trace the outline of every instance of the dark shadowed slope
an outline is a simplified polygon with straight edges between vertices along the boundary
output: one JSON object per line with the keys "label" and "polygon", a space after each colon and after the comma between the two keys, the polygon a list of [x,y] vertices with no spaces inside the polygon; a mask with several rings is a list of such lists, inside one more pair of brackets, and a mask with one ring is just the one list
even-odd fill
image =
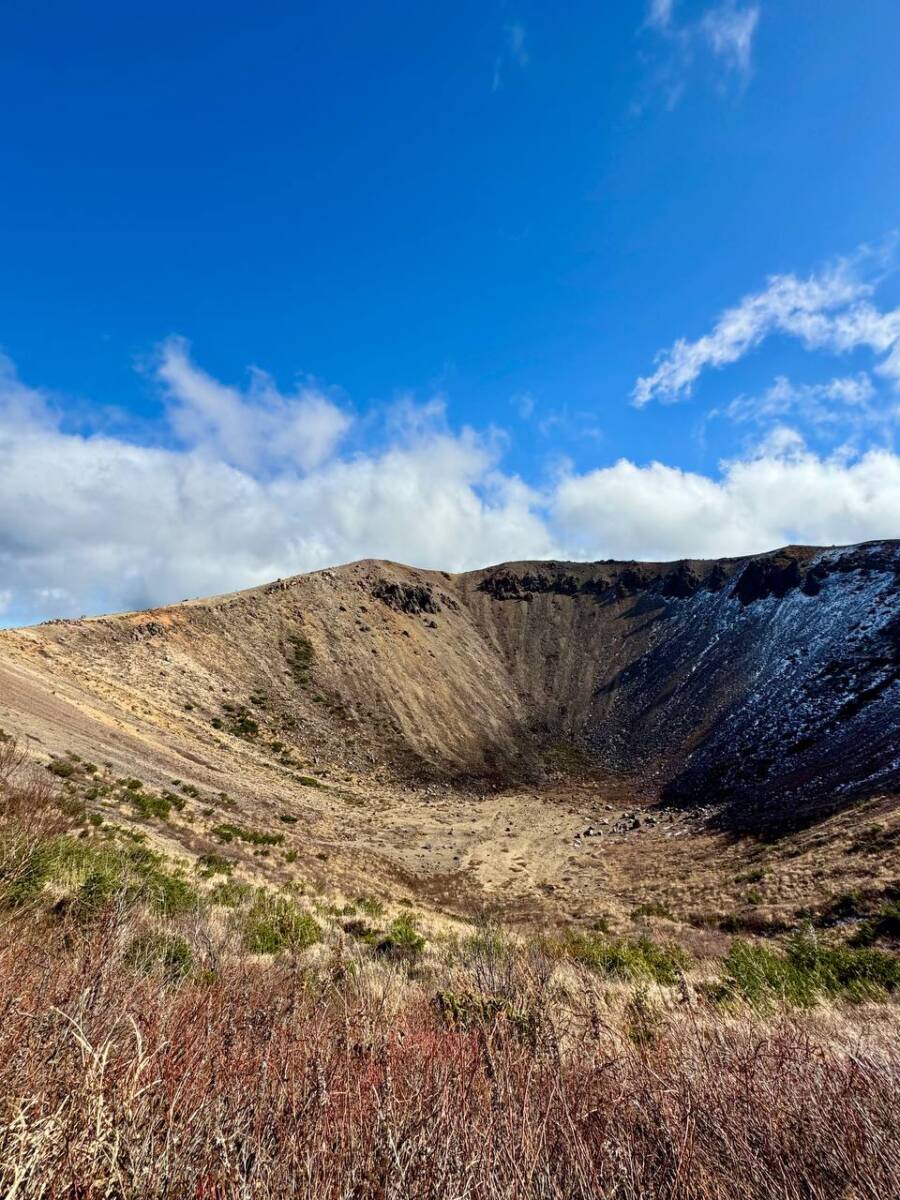
{"label": "dark shadowed slope", "polygon": [[825,550],[796,547],[749,559],[655,564],[517,564],[478,574],[474,586],[479,623],[497,631],[521,691],[539,702],[546,732],[566,734],[590,749],[610,772],[654,783],[665,800],[721,805],[728,825],[759,828],[805,820],[857,797],[900,790],[900,543],[888,542]]}

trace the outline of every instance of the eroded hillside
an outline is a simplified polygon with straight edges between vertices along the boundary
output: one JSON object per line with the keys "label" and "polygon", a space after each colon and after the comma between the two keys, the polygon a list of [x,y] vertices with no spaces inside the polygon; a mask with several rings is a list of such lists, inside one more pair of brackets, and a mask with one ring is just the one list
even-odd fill
{"label": "eroded hillside", "polygon": [[[674,563],[514,563],[457,576],[371,561],[282,580],[254,590],[137,613],[59,622],[0,633],[0,724],[41,760],[66,764],[107,816],[153,825],[153,837],[175,853],[201,854],[216,842],[221,825],[278,830],[277,852],[246,851],[247,869],[282,879],[294,869],[421,894],[439,907],[491,904],[517,914],[535,909],[585,917],[616,902],[635,904],[656,887],[674,889],[698,861],[730,862],[734,832],[775,833],[823,819],[836,838],[853,842],[857,812],[874,813],[893,838],[900,764],[900,542],[824,550],[796,547],[749,559]],[[124,783],[128,780],[187,801],[155,826]],[[799,883],[784,892],[790,904],[806,895]],[[722,883],[709,875],[710,896]]]}

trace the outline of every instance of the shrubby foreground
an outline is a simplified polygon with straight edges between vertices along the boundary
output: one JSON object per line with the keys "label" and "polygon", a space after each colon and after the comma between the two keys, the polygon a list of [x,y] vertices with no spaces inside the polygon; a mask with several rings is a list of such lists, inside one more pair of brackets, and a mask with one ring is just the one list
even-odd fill
{"label": "shrubby foreground", "polygon": [[887,952],[831,950],[810,940],[785,953],[738,941],[726,962],[697,964],[675,947],[581,933],[525,941],[487,927],[429,935],[412,912],[385,913],[377,900],[363,898],[340,906],[306,896],[267,894],[230,880],[209,860],[189,879],[141,845],[77,824],[50,786],[28,773],[12,747],[3,749],[0,960],[0,1187],[9,1197],[266,1197],[615,1198],[886,1197],[900,1194],[900,1151],[896,1123],[900,1076],[894,1003],[896,957]]}

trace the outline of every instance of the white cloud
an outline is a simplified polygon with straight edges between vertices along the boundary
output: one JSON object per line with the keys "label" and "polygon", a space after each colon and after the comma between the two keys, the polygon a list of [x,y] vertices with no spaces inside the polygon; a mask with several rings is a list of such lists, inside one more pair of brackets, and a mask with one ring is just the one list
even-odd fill
{"label": "white cloud", "polygon": [[524,27],[521,23],[516,22],[506,26],[505,33],[508,53],[513,62],[522,67],[528,66],[529,56],[525,45],[526,35]]}
{"label": "white cloud", "polygon": [[[305,420],[301,437],[293,405],[260,412],[264,430],[279,447],[279,470],[259,444],[261,436],[235,397],[183,357],[163,377],[166,387],[178,389],[179,405],[191,405],[199,414],[196,425],[184,424],[180,411],[173,416],[189,445],[181,450],[134,444],[116,437],[69,435],[47,415],[42,396],[18,382],[8,362],[0,377],[0,578],[11,595],[6,619],[23,620],[116,608],[139,607],[256,584],[278,576],[366,556],[387,557],[453,569],[525,554],[551,554],[556,550],[536,510],[534,494],[516,479],[495,471],[499,444],[489,436],[444,431],[435,406],[392,414],[391,442],[384,452],[323,458],[320,441],[311,462]],[[250,448],[244,453],[237,439],[247,437]]]}
{"label": "white cloud", "polygon": [[156,366],[156,378],[163,384],[169,403],[169,416],[174,432],[183,442],[233,465],[256,471],[266,467],[290,465],[308,472],[330,456],[351,424],[349,417],[320,391],[307,386],[282,396],[268,375],[258,370],[251,371],[249,388],[245,392],[219,383],[192,363],[186,341],[172,337],[162,345]]}
{"label": "white cloud", "polygon": [[860,427],[869,424],[882,424],[897,419],[898,413],[874,404],[876,390],[869,375],[864,371],[852,376],[836,377],[825,382],[813,384],[794,384],[786,376],[778,376],[772,385],[759,396],[740,395],[723,408],[711,411],[710,417],[725,416],[735,421],[763,423],[794,416],[819,427],[847,423]]}
{"label": "white cloud", "polygon": [[533,416],[536,406],[535,398],[531,392],[525,392],[514,395],[511,401],[518,413],[521,420],[528,420]]}
{"label": "white cloud", "polygon": [[637,381],[632,398],[639,408],[654,399],[669,403],[690,395],[695,382],[707,368],[720,368],[737,362],[776,332],[798,339],[809,350],[823,350],[839,354],[865,347],[881,357],[874,370],[900,388],[900,309],[882,313],[868,301],[875,287],[858,276],[856,268],[864,252],[854,260],[841,260],[835,266],[801,280],[792,274],[771,276],[762,292],[747,296],[719,317],[711,332],[693,341],[678,339],[669,350],[658,355],[655,372]]}
{"label": "white cloud", "polygon": [[751,68],[753,38],[758,24],[760,13],[759,5],[753,4],[741,9],[733,0],[727,0],[722,4],[706,11],[700,22],[700,29],[714,55],[720,59],[724,65],[745,77],[749,75]]}
{"label": "white cloud", "polygon": [[782,429],[753,456],[724,464],[720,480],[655,463],[642,467],[623,459],[613,466],[563,480],[553,499],[552,518],[557,534],[576,557],[660,558],[737,555],[790,543],[813,544],[845,543],[895,535],[900,525],[900,456],[878,449],[848,462],[843,456],[823,458],[808,451],[795,431]]}
{"label": "white cloud", "polygon": [[[427,567],[459,570],[511,559],[576,557],[671,558],[761,551],[790,541],[832,543],[896,535],[900,522],[900,457],[884,450],[824,457],[809,452],[796,432],[780,426],[753,454],[724,464],[718,479],[656,463],[642,466],[626,460],[581,474],[565,467],[539,491],[500,469],[503,437],[448,429],[441,402],[417,409],[408,401],[393,413],[385,449],[351,455],[317,450],[311,463],[300,438],[298,454],[279,455],[277,463],[258,446],[247,456],[259,469],[235,462],[234,428],[242,429],[255,446],[258,437],[243,408],[247,398],[234,394],[193,366],[181,343],[180,369],[163,383],[179,388],[177,405],[194,404],[203,418],[183,449],[137,444],[120,437],[66,433],[43,395],[19,382],[9,362],[0,359],[0,577],[6,622],[146,606],[250,586],[280,576],[364,557],[386,557]],[[283,406],[261,406],[263,424],[275,441],[294,446],[295,413],[289,397]]]}
{"label": "white cloud", "polygon": [[[676,107],[684,92],[688,75],[693,67],[704,58],[712,61],[720,88],[726,77],[736,75],[745,84],[752,72],[753,41],[759,23],[761,10],[758,2],[740,6],[736,0],[726,0],[707,8],[696,21],[676,20],[674,0],[649,0],[641,29],[657,35],[660,53],[649,70],[648,86],[651,91],[661,92],[669,109]],[[637,112],[645,106],[638,103]]]}

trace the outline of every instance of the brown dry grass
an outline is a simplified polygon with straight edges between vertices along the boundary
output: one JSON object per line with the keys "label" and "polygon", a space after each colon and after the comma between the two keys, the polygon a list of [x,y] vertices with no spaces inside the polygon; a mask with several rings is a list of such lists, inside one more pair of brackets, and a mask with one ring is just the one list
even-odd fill
{"label": "brown dry grass", "polygon": [[[147,912],[114,896],[88,922],[36,903],[7,912],[0,929],[0,1187],[9,1198],[284,1197],[473,1200],[530,1197],[701,1200],[884,1198],[900,1195],[900,1148],[895,1120],[900,1089],[900,1054],[873,1007],[853,1016],[727,1016],[692,998],[687,981],[670,990],[613,988],[583,981],[574,965],[560,971],[536,946],[512,955],[487,934],[443,963],[381,963],[333,939],[307,952],[265,960],[236,955],[227,940],[189,915],[170,925],[190,940],[196,961],[187,979],[133,965],[127,948],[148,923]],[[58,833],[63,819],[51,790],[25,773],[13,746],[0,748],[4,862]],[[436,990],[453,987],[456,998],[493,996],[500,1003],[455,1011],[435,1003]]]}
{"label": "brown dry grass", "polygon": [[5,1107],[0,1132],[0,1179],[7,1197],[79,1196],[166,1197],[599,1197],[886,1197],[900,1194],[900,1153],[895,1122],[900,1055],[835,1049],[796,1022],[725,1024],[680,1019],[644,1045],[610,1034],[585,1037],[564,1051],[548,1024],[537,1039],[524,1038],[503,1019],[470,1031],[442,1028],[431,1010],[413,1002],[398,1015],[339,978],[312,988],[293,964],[235,971],[177,989],[123,972],[109,927],[73,950],[7,939],[2,951],[0,1082]]}

